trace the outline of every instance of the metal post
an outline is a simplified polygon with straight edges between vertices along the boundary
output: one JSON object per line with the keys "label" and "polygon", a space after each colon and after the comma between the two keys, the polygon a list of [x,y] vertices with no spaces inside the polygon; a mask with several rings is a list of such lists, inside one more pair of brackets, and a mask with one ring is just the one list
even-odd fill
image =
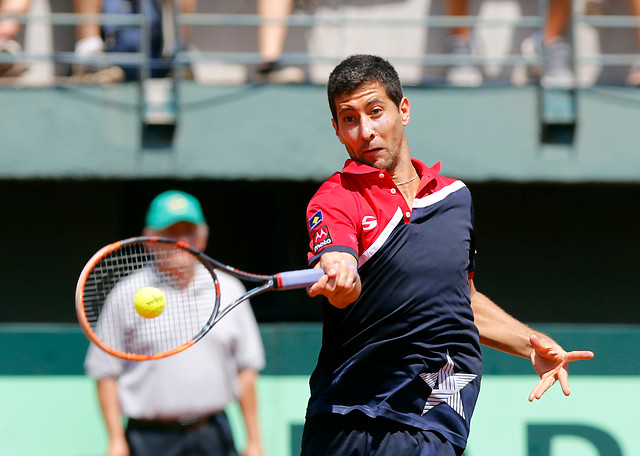
{"label": "metal post", "polygon": [[[538,83],[540,142],[548,144],[573,144],[577,122],[577,114],[575,60],[572,56],[571,62],[574,78],[574,86],[570,88],[545,87],[542,82],[545,75],[546,66],[545,64],[547,56],[543,38],[542,52],[542,62],[540,70],[540,79]],[[543,19],[540,32],[543,37],[549,8],[549,0],[539,0],[539,13]],[[574,27],[574,7],[572,1],[571,26],[572,46],[575,42]]]}
{"label": "metal post", "polygon": [[[149,63],[152,56],[151,49],[150,10],[153,6],[150,0],[141,0],[141,8],[144,18],[141,48],[145,54],[144,62],[141,66],[140,76],[141,90],[141,124],[142,148],[149,150],[171,150],[178,119],[177,85],[175,75],[175,49],[168,57],[172,65],[173,72],[167,77],[153,79]],[[165,0],[156,3],[159,15],[163,16],[163,6],[167,17],[162,17],[162,21],[171,21],[170,25],[175,23],[175,17],[174,0]]]}

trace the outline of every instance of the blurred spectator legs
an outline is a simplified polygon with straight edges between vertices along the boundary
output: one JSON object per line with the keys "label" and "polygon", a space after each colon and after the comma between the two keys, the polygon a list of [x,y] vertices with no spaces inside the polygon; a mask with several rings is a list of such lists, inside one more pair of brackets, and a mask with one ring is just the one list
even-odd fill
{"label": "blurred spectator legs", "polygon": [[[16,39],[21,29],[21,24],[16,20],[12,19],[0,20],[0,54],[18,54],[22,52],[22,47]],[[0,13],[5,14],[26,14],[30,6],[30,0],[0,0]],[[22,62],[10,62],[4,63],[0,62],[0,77],[17,77],[24,73],[27,69],[27,65]]]}
{"label": "blurred spectator legs", "polygon": [[258,48],[262,62],[258,69],[257,76],[260,82],[278,83],[283,84],[304,82],[304,73],[300,68],[282,66],[281,59],[288,29],[287,24],[283,22],[289,17],[292,11],[294,0],[257,0],[257,12],[265,22],[258,27]]}
{"label": "blurred spectator legs", "polygon": [[572,67],[572,47],[570,42],[565,36],[567,26],[571,20],[572,10],[571,0],[550,0],[543,40],[543,54],[544,58],[541,84],[546,87],[572,88],[575,83]]}
{"label": "blurred spectator legs", "polygon": [[[98,56],[104,52],[104,43],[101,33],[101,25],[97,22],[85,22],[76,26],[76,41],[74,49],[74,54],[78,57],[87,57]],[[103,67],[92,64],[74,64],[72,68],[72,76],[85,82],[90,83],[104,83],[121,81],[124,77],[122,72],[118,67],[112,66]],[[97,15],[102,13],[102,0],[73,0],[73,6],[75,14]]]}
{"label": "blurred spectator legs", "polygon": [[[640,56],[639,54],[638,59],[634,65],[630,69],[627,79],[627,85],[634,87],[640,87]],[[631,13],[636,17],[640,17],[640,0],[629,0]],[[640,54],[640,27],[636,29],[638,43],[637,48],[638,53]]]}
{"label": "blurred spectator legs", "polygon": [[[483,77],[479,68],[471,63],[469,59],[473,53],[474,42],[469,27],[457,27],[452,29],[446,43],[447,52],[459,58],[459,62],[448,69],[446,76],[448,83],[455,86],[460,86],[471,87],[478,86],[483,82]],[[446,0],[447,13],[451,16],[469,16],[469,0]]]}
{"label": "blurred spectator legs", "polygon": [[[539,55],[544,55],[544,69],[541,83],[546,86],[555,87],[572,87],[574,83],[574,76],[571,68],[572,54],[571,45],[564,35],[572,14],[571,5],[571,0],[549,0],[547,16],[543,34],[536,33],[523,41],[522,46],[523,53],[530,56]],[[466,27],[457,27],[452,29],[447,40],[447,52],[461,57],[458,63],[450,68],[447,73],[447,82],[455,86],[477,86],[482,83],[483,77],[479,68],[464,56],[471,57],[474,52],[474,41],[470,29]],[[469,0],[447,0],[446,5],[449,16],[469,16]]]}
{"label": "blurred spectator legs", "polygon": [[[585,13],[588,15],[607,15],[611,13],[612,1],[614,0],[587,0],[585,7]],[[637,42],[637,51],[639,55],[636,63],[632,65],[629,71],[626,82],[628,86],[635,87],[640,87],[640,27],[636,28]],[[636,17],[640,17],[640,0],[628,0],[630,14]]]}
{"label": "blurred spectator legs", "polygon": [[565,36],[567,26],[571,20],[572,10],[571,0],[549,0],[545,27],[542,33],[536,32],[522,42],[521,49],[524,56],[543,56],[541,76],[537,70],[533,70],[534,76],[539,77],[542,86],[550,88],[571,88],[575,86],[575,79],[572,67],[572,45]]}

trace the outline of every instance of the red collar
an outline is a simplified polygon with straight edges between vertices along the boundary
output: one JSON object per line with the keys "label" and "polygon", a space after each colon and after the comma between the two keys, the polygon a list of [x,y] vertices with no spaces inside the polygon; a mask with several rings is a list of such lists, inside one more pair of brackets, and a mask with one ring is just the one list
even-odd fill
{"label": "red collar", "polygon": [[[431,167],[429,167],[424,163],[422,161],[412,158],[411,161],[421,179],[419,188],[417,193],[421,194],[425,187],[432,191],[433,184],[430,183],[440,174],[441,162],[438,162]],[[347,159],[341,172],[345,174],[360,175],[378,173],[382,172],[386,174],[387,170],[381,170],[359,162],[355,161],[351,159]]]}

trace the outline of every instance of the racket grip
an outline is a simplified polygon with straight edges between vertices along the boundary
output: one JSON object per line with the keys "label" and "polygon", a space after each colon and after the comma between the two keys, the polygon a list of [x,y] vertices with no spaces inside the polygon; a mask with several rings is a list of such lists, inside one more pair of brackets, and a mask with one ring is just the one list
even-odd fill
{"label": "racket grip", "polygon": [[[307,269],[283,272],[275,275],[277,280],[277,289],[282,290],[302,288],[312,285],[318,281],[325,273],[323,269],[319,268],[314,268],[312,269]],[[356,269],[356,279],[357,277],[357,267]]]}
{"label": "racket grip", "polygon": [[289,271],[276,274],[277,282],[278,284],[277,289],[282,290],[302,288],[312,285],[320,279],[324,274],[324,270],[319,268],[312,269]]}

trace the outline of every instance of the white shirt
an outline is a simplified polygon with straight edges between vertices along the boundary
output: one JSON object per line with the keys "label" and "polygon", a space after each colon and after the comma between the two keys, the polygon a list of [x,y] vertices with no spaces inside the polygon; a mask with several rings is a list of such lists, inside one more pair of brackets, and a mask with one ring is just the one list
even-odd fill
{"label": "white shirt", "polygon": [[[203,415],[220,411],[239,397],[238,371],[245,369],[260,370],[264,368],[265,362],[264,350],[256,321],[248,300],[239,305],[225,316],[196,344],[182,352],[164,359],[148,361],[128,361],[109,355],[91,343],[85,362],[85,372],[94,379],[117,378],[118,389],[122,410],[125,416],[142,419],[174,419],[184,416]],[[221,307],[244,293],[246,289],[237,278],[216,269],[221,291]],[[133,291],[123,291],[118,285],[110,294],[119,299],[108,299],[105,305],[126,306],[129,312],[135,312],[133,304]],[[173,318],[169,304],[175,296],[167,295],[167,306],[162,314],[154,319],[146,320],[136,317],[135,321],[145,324],[162,325],[164,319]],[[195,289],[199,299],[214,299],[214,288],[209,284]],[[202,314],[198,323],[201,327],[208,315]],[[123,290],[129,290],[124,280]]]}

